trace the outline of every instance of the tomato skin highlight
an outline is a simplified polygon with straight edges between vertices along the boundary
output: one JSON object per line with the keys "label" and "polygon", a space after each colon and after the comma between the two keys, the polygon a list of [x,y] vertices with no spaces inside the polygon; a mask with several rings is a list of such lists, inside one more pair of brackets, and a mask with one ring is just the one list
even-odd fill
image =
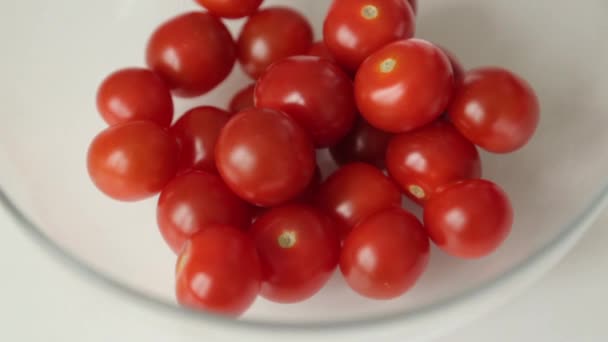
{"label": "tomato skin highlight", "polygon": [[400,208],[391,208],[379,212],[369,217],[356,226],[345,241],[340,260],[340,268],[348,285],[359,294],[372,299],[385,300],[401,296],[414,285],[426,268],[430,255],[430,244],[422,224],[411,214]]}
{"label": "tomato skin highlight", "polygon": [[502,189],[490,181],[478,179],[476,180],[466,180],[450,184],[441,191],[430,198],[425,207],[424,214],[424,223],[430,237],[436,245],[450,255],[467,259],[475,259],[489,255],[498,248],[509,235],[513,221],[513,210],[508,197]]}

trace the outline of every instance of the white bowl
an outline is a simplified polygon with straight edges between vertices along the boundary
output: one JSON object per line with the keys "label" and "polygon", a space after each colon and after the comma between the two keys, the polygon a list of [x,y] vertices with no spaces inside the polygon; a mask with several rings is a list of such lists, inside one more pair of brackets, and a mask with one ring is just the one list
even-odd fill
{"label": "white bowl", "polygon": [[[459,261],[433,250],[430,267],[413,291],[396,301],[378,302],[357,297],[338,276],[316,297],[300,305],[276,305],[260,299],[241,320],[235,321],[176,307],[173,295],[173,272],[175,257],[165,245],[155,226],[155,200],[132,204],[118,203],[104,197],[92,185],[85,170],[85,153],[90,139],[105,126],[95,109],[94,100],[97,84],[107,73],[124,66],[143,65],[143,52],[148,35],[159,23],[176,14],[197,8],[191,0],[25,1],[0,2],[0,32],[2,55],[0,90],[4,123],[0,127],[0,198],[23,227],[42,242],[40,246],[56,252],[71,267],[122,298],[165,315],[168,332],[179,322],[196,331],[191,340],[201,340],[209,336],[230,338],[246,332],[248,340],[265,341],[272,336],[304,341],[329,337],[366,340],[383,336],[399,336],[400,340],[432,336],[471,319],[505,300],[545,272],[573,245],[608,201],[608,114],[606,110],[608,87],[607,1],[599,0],[580,2],[568,0],[525,1],[421,0],[417,36],[437,42],[455,52],[467,67],[494,65],[506,66],[526,78],[537,91],[542,105],[541,123],[535,139],[524,149],[512,155],[484,155],[484,176],[502,184],[512,198],[517,220],[512,234],[501,250],[481,261]],[[230,95],[249,80],[236,68],[229,81],[204,98],[177,102],[178,113],[197,103],[225,105]],[[302,10],[314,24],[318,39],[328,0],[265,1],[265,5],[288,4]],[[236,34],[243,21],[229,21],[230,29]]]}

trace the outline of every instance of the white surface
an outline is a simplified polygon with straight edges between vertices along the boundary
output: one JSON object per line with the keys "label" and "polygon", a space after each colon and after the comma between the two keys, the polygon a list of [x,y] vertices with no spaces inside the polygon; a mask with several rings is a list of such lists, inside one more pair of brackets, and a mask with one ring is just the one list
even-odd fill
{"label": "white surface", "polygon": [[[83,342],[130,341],[162,341],[181,342],[198,337],[190,335],[191,330],[185,325],[174,330],[164,330],[155,324],[157,317],[138,304],[130,302],[86,281],[82,276],[60,263],[39,246],[7,217],[3,208],[0,212],[0,266],[2,273],[0,286],[0,341],[78,341]],[[608,286],[608,212],[605,212],[569,255],[542,280],[514,301],[436,342],[500,342],[529,340],[558,342],[565,341],[599,342],[608,340],[608,328],[605,323],[605,312],[608,301],[606,290]],[[213,342],[213,333],[209,332],[197,340]],[[399,338],[389,338],[384,341],[399,341]]]}

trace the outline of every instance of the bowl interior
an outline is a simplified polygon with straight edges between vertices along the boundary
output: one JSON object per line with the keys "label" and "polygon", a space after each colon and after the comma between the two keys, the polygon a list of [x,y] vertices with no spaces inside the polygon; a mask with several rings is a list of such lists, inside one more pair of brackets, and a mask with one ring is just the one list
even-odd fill
{"label": "bowl interior", "polygon": [[[383,316],[428,306],[490,282],[522,262],[574,223],[593,199],[606,185],[608,136],[605,132],[608,122],[605,97],[608,92],[608,47],[606,43],[608,3],[602,0],[579,2],[567,0],[523,1],[421,0],[417,36],[439,43],[457,54],[465,66],[500,65],[511,69],[528,79],[539,95],[542,108],[541,123],[535,140],[522,150],[512,155],[484,155],[484,176],[501,184],[511,196],[515,208],[516,222],[512,235],[498,252],[481,261],[461,261],[450,258],[434,248],[429,269],[415,288],[401,299],[385,302],[368,301],[352,293],[337,274],[320,294],[305,303],[294,305],[275,305],[260,298],[244,318],[249,320],[302,323],[343,321]],[[130,0],[87,1],[64,0],[51,2],[31,1],[0,2],[0,39],[4,47],[0,86],[3,123],[0,127],[0,185],[16,205],[51,239],[95,270],[125,285],[173,305],[173,278],[175,257],[163,242],[155,224],[155,199],[133,204],[118,203],[104,197],[93,186],[86,173],[85,156],[88,143],[95,134],[105,127],[94,106],[96,88],[102,77],[118,67],[143,65],[143,53],[147,37],[157,24],[178,13],[197,8],[191,0],[158,1]],[[177,101],[176,112],[181,113],[195,104],[225,105],[232,94],[249,81],[236,66],[227,82],[203,98]],[[330,0],[268,1],[264,5],[286,4],[297,8],[310,17],[319,39],[324,15]],[[228,26],[236,34],[243,21],[229,21]]]}

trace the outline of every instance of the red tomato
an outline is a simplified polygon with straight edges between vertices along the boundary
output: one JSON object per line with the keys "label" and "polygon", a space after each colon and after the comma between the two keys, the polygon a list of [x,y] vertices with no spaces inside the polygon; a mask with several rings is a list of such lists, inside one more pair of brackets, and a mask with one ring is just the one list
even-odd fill
{"label": "red tomato", "polygon": [[237,92],[231,100],[229,106],[229,110],[234,114],[235,114],[244,110],[254,108],[254,96],[255,82]]}
{"label": "red tomato", "polygon": [[364,220],[355,227],[344,243],[340,259],[340,268],[348,285],[360,295],[374,299],[392,299],[400,296],[413,286],[424,271],[428,263],[430,252],[430,243],[422,225],[413,215],[400,208],[391,208],[375,214]]}
{"label": "red tomato", "polygon": [[204,7],[212,14],[219,17],[231,18],[232,19],[245,17],[254,13],[261,4],[263,0],[194,0]]}
{"label": "red tomato", "polygon": [[439,48],[428,42],[418,39],[412,39],[395,42],[386,46],[369,57],[360,67],[355,78],[355,95],[358,106],[364,118],[372,125],[385,131],[398,133],[409,131],[427,124],[438,118],[446,108],[453,92],[454,84],[453,73],[448,58]]}
{"label": "red tomato", "polygon": [[340,244],[335,231],[335,227],[331,225],[331,221],[320,210],[304,205],[288,205],[269,210],[254,222],[250,232],[256,245],[262,266],[262,280],[261,295],[268,300],[281,303],[293,303],[305,300],[317,293],[326,283],[338,264]]}
{"label": "red tomato", "polygon": [[324,42],[331,53],[341,66],[350,71],[354,72],[365,59],[379,49],[387,44],[397,40],[410,38],[414,35],[415,27],[415,18],[411,8],[404,0],[334,0],[330,8],[324,23]]}
{"label": "red tomato", "polygon": [[206,12],[191,12],[176,17],[162,24],[153,34],[148,43],[146,54],[147,63],[149,67],[159,74],[178,96],[189,97],[199,96],[213,89],[228,76],[234,65],[236,58],[236,48],[230,33],[224,24],[217,18]]}
{"label": "red tomato", "polygon": [[452,67],[454,77],[455,85],[458,86],[464,81],[465,70],[463,66],[459,60],[452,52],[441,46],[438,46],[442,51],[448,58]]}
{"label": "red tomato", "polygon": [[498,68],[481,68],[470,71],[466,74],[464,82],[455,95],[449,109],[450,118],[457,129],[466,137],[477,145],[491,152],[500,153],[508,153],[517,150],[525,145],[533,135],[538,125],[540,108],[538,100],[534,92],[528,83],[516,75],[506,70]]}
{"label": "red tomato", "polygon": [[103,80],[97,92],[97,107],[104,120],[110,125],[139,120],[149,120],[167,128],[171,124],[174,112],[173,102],[169,88],[164,83],[154,72],[141,68],[128,68],[116,71]]}
{"label": "red tomato", "polygon": [[466,180],[451,184],[441,191],[430,198],[424,209],[424,222],[429,235],[436,245],[449,254],[455,256],[463,258],[480,258],[491,253],[508,237],[513,221],[513,211],[509,199],[502,189],[495,184],[485,180]]}
{"label": "red tomato", "polygon": [[245,312],[254,302],[260,290],[261,270],[255,246],[247,234],[234,227],[222,225],[212,225],[194,236],[186,244],[178,259],[176,267],[176,296],[179,303],[184,306],[230,316],[238,316]]}
{"label": "red tomato", "polygon": [[303,192],[293,200],[291,201],[292,203],[311,204],[315,201],[315,197],[318,190],[322,182],[322,175],[319,166],[317,165],[312,179],[309,184]]}
{"label": "red tomato", "polygon": [[354,162],[365,162],[376,166],[381,169],[385,167],[385,155],[387,147],[392,136],[392,134],[379,130],[368,124],[364,119],[359,118],[355,127],[349,134],[336,145],[331,147],[330,151],[333,158],[338,164],[343,165]]}
{"label": "red tomato", "polygon": [[481,161],[476,147],[461,135],[450,123],[443,121],[439,121],[415,131],[398,135],[391,141],[387,151],[386,158],[387,167],[390,174],[401,186],[409,197],[418,203],[423,204],[437,191],[450,183],[460,180],[481,177]]}
{"label": "red tomato", "polygon": [[185,241],[207,226],[215,224],[223,224],[245,229],[249,227],[253,213],[253,208],[234,194],[217,175],[201,171],[191,171],[175,178],[162,191],[158,201],[157,210],[157,222],[161,233],[165,240],[175,253],[179,253]]}
{"label": "red tomato", "polygon": [[150,121],[134,121],[109,127],[96,136],[89,147],[87,159],[87,164],[89,175],[97,188],[112,198],[123,201],[136,201],[152,196],[161,191],[166,184],[173,178],[177,169],[179,148],[174,138],[160,126]]}
{"label": "red tomato", "polygon": [[207,106],[203,106],[194,108],[185,113],[171,128],[170,133],[175,136],[180,145],[181,149],[180,154],[180,170],[194,169],[212,172],[216,172],[215,159],[215,148],[217,140],[222,129],[228,121],[230,117],[229,113],[218,108]]}
{"label": "red tomato", "polygon": [[306,54],[312,45],[313,37],[313,32],[308,20],[295,10],[283,7],[272,7],[261,10],[250,17],[243,27],[237,42],[239,60],[245,72],[254,79],[259,78],[270,64],[290,56]]}
{"label": "red tomato", "polygon": [[313,176],[316,163],[314,148],[310,139],[306,132],[290,118],[279,112],[268,109],[253,109],[241,112],[232,118],[224,128],[217,143],[216,152],[216,161],[219,173],[233,191],[241,197],[257,206],[274,206],[285,202],[293,198],[303,191],[310,182]]}
{"label": "red tomato", "polygon": [[329,177],[320,187],[317,193],[316,202],[319,207],[329,213],[341,223],[341,237],[345,238],[353,227],[362,220],[377,212],[390,207],[399,207],[401,203],[401,193],[398,187],[378,169],[370,165],[362,163],[354,163],[342,167]]}
{"label": "red tomato", "polygon": [[313,56],[319,57],[325,59],[335,63],[335,59],[324,43],[323,41],[318,41],[313,44],[308,53],[308,55]]}
{"label": "red tomato", "polygon": [[258,108],[270,108],[284,112],[295,120],[310,133],[317,147],[325,147],[333,145],[346,135],[353,125],[355,120],[357,111],[353,96],[353,88],[351,79],[337,66],[327,60],[311,56],[298,56],[285,59],[272,65],[258,81],[255,91],[255,103]]}

